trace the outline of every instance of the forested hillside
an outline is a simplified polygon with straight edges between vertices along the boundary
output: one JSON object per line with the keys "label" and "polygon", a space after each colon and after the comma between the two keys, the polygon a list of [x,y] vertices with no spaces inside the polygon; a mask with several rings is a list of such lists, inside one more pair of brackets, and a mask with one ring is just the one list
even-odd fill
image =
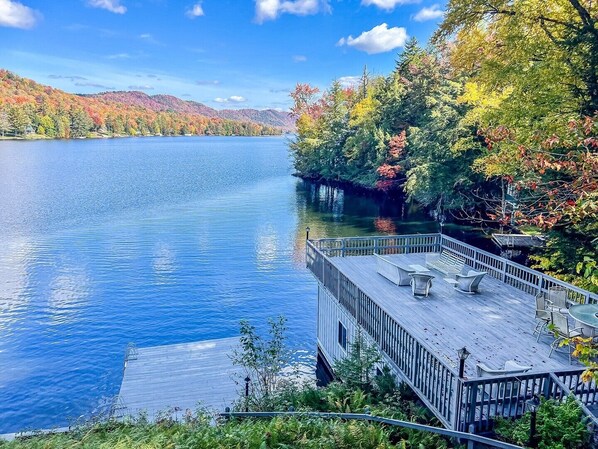
{"label": "forested hillside", "polygon": [[93,135],[116,136],[131,135],[265,135],[280,134],[283,129],[247,119],[237,120],[202,114],[198,108],[191,106],[187,109],[183,110],[165,106],[164,98],[177,100],[183,104],[188,103],[174,97],[162,96],[150,97],[140,92],[130,92],[116,93],[112,96],[82,96],[70,94],[19,76],[5,70],[0,70],[0,136],[8,136],[17,137],[36,134],[41,137],[58,138],[78,138]]}
{"label": "forested hillside", "polygon": [[286,131],[294,130],[294,119],[286,112],[270,109],[264,110],[246,109],[232,110],[228,109],[222,110],[216,110],[196,101],[186,101],[173,96],[160,94],[150,96],[142,92],[136,91],[117,91],[115,92],[107,92],[91,95],[89,97],[148,108],[157,112],[166,111],[188,114],[198,114],[207,117],[217,117],[228,120],[247,121],[280,128]]}
{"label": "forested hillside", "polygon": [[598,290],[598,4],[586,1],[502,1],[491,5],[483,0],[451,0],[445,18],[429,46],[423,47],[412,39],[397,60],[395,70],[386,77],[371,77],[365,72],[359,85],[346,90],[337,82],[324,92],[300,83],[292,94],[295,101],[292,113],[297,117],[298,137],[291,147],[297,173],[307,177],[343,181],[386,190],[396,189],[428,208],[438,217],[449,215],[507,226],[531,225],[549,233],[548,250],[535,258],[541,268],[593,290]]}

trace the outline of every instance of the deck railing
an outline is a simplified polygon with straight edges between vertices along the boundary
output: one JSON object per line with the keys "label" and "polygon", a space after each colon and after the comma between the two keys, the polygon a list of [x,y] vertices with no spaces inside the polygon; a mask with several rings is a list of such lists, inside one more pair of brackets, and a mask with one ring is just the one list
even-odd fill
{"label": "deck railing", "polygon": [[525,411],[525,402],[535,396],[548,398],[561,399],[569,395],[573,395],[591,419],[596,420],[589,412],[586,406],[598,403],[596,382],[583,382],[580,377],[583,370],[575,369],[552,372],[538,372],[521,374],[516,376],[503,376],[488,378],[479,378],[463,381],[461,391],[461,401],[458,430],[468,429],[470,425],[474,425],[476,433],[491,430],[496,417],[516,418],[522,416]]}
{"label": "deck railing", "polygon": [[568,300],[573,303],[598,303],[598,295],[577,287],[548,275],[487,252],[445,235],[440,235],[440,245],[441,249],[452,251],[465,258],[466,264],[474,269],[486,271],[493,277],[520,290],[533,295],[543,292],[547,292],[550,287],[563,287],[567,292]]}
{"label": "deck railing", "polygon": [[550,287],[563,287],[567,292],[569,301],[573,303],[598,303],[598,295],[501,257],[472,246],[443,234],[417,234],[411,235],[334,238],[317,239],[310,242],[327,257],[342,257],[371,255],[375,253],[382,254],[397,254],[438,252],[446,250],[456,253],[465,259],[467,265],[474,269],[486,271],[493,277],[526,293],[534,295],[543,292],[547,292]]}
{"label": "deck railing", "polygon": [[379,254],[400,254],[451,251],[466,259],[466,264],[474,269],[487,271],[491,276],[529,294],[545,293],[552,285],[567,289],[569,301],[580,303],[598,303],[597,295],[441,234],[321,239],[307,242],[307,266],[321,283],[356,320],[378,346],[389,361],[426,404],[447,427],[460,430],[468,429],[473,424],[478,432],[491,429],[494,417],[499,416],[517,417],[523,415],[525,401],[535,395],[557,398],[573,393],[582,406],[598,404],[598,386],[593,382],[582,382],[581,377],[582,369],[555,372],[537,372],[523,375],[463,380],[459,379],[454,369],[441,360],[423,343],[416,339],[342,273],[336,267],[330,258]]}
{"label": "deck railing", "polygon": [[440,234],[417,234],[413,235],[383,236],[338,238],[327,238],[309,241],[326,256],[331,257],[360,256],[371,255],[375,253],[382,254],[399,254],[416,253],[439,252],[441,243]]}
{"label": "deck railing", "polygon": [[[339,270],[324,253],[352,255],[356,252],[364,254],[373,254],[374,249],[388,251],[388,247],[384,247],[379,239],[373,240],[362,239],[356,244],[355,240],[348,245],[323,245],[324,250],[319,249],[314,245],[323,241],[307,241],[307,266],[319,281],[339,302],[376,344],[392,366],[423,401],[447,427],[452,428],[454,424],[454,413],[457,395],[457,374],[455,370],[436,356],[432,350],[413,336]],[[412,240],[404,237],[397,239],[385,239],[391,246],[391,251],[412,252],[428,252],[430,248],[438,248],[434,235]]]}

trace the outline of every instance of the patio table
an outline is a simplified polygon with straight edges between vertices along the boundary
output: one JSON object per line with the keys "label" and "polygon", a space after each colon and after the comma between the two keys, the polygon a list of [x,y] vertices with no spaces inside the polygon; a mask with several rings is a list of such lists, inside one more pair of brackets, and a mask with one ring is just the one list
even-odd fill
{"label": "patio table", "polygon": [[590,337],[596,336],[596,331],[598,327],[598,304],[577,304],[579,305],[574,305],[569,308],[569,315],[574,318],[577,323],[576,327],[581,327],[584,335]]}
{"label": "patio table", "polygon": [[429,269],[424,266],[417,264],[412,264],[408,266],[419,273],[429,273],[430,271]]}

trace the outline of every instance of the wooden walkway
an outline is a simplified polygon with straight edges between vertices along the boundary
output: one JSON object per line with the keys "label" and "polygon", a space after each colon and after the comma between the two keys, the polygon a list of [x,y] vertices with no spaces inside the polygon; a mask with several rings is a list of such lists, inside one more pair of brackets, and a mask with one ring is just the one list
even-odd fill
{"label": "wooden walkway", "polygon": [[238,345],[239,339],[238,337],[145,348],[140,348],[131,352],[125,365],[123,380],[114,414],[116,417],[135,416],[141,413],[147,413],[148,419],[153,420],[159,417],[160,412],[177,409],[175,415],[181,418],[187,409],[194,412],[200,407],[221,412],[239,397],[234,377],[240,371],[238,367],[233,366],[229,356],[233,347]]}
{"label": "wooden walkway", "polygon": [[497,245],[501,248],[536,248],[545,246],[545,238],[540,236],[521,234],[503,234],[493,233],[492,238]]}
{"label": "wooden walkway", "polygon": [[[567,354],[555,352],[549,359],[549,345],[554,339],[545,333],[538,343],[532,334],[535,324],[535,301],[533,296],[525,293],[490,276],[485,276],[480,285],[480,292],[475,295],[460,293],[444,280],[441,273],[434,271],[430,273],[436,276],[429,297],[414,297],[409,286],[397,286],[376,272],[375,256],[354,256],[350,257],[331,257],[332,263],[365,293],[372,298],[390,315],[414,337],[425,344],[441,359],[454,368],[458,366],[457,350],[465,345],[472,355],[467,359],[465,376],[476,377],[476,364],[482,362],[493,368],[501,368],[506,360],[515,360],[520,364],[533,366],[532,371],[552,371],[582,366],[577,364],[569,365]],[[404,266],[414,264],[425,265],[425,254],[385,255],[389,259]]]}

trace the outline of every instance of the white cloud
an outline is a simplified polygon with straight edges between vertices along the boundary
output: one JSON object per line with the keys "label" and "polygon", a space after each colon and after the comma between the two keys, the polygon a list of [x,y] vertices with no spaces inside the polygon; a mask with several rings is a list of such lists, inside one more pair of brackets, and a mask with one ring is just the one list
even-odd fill
{"label": "white cloud", "polygon": [[344,88],[356,87],[361,81],[361,76],[345,76],[338,78],[338,81],[340,85]]}
{"label": "white cloud", "polygon": [[154,90],[154,87],[149,85],[129,85],[128,88],[130,90]]}
{"label": "white cloud", "polygon": [[257,23],[262,23],[268,20],[274,20],[280,15],[285,13],[303,16],[316,14],[319,12],[329,12],[330,8],[328,0],[255,0],[256,6],[256,15],[255,19]]}
{"label": "white cloud", "polygon": [[437,19],[444,15],[444,11],[441,10],[439,4],[434,4],[433,6],[423,8],[412,18],[416,21],[420,22]]}
{"label": "white cloud", "polygon": [[10,0],[0,0],[0,26],[10,27],[24,29],[29,29],[35,26],[38,21],[42,17],[41,13],[18,2]]}
{"label": "white cloud", "polygon": [[195,84],[203,86],[208,85],[218,85],[220,84],[220,80],[199,80],[195,82],[197,83]]}
{"label": "white cloud", "polygon": [[354,39],[351,35],[346,38],[342,38],[338,41],[337,45],[341,46],[345,45],[353,47],[359,50],[364,51],[369,54],[375,54],[389,51],[403,46],[408,39],[408,36],[405,28],[399,27],[388,28],[388,24],[384,23],[362,33]]}
{"label": "white cloud", "polygon": [[365,6],[372,6],[372,5],[384,10],[389,11],[393,10],[397,5],[401,5],[414,3],[418,3],[422,0],[361,0],[361,4]]}
{"label": "white cloud", "polygon": [[127,11],[126,7],[120,4],[120,0],[88,0],[88,5],[92,7],[97,8],[104,9],[117,14],[123,14]]}
{"label": "white cloud", "polygon": [[293,59],[294,62],[298,63],[302,62],[306,62],[307,61],[307,57],[303,55],[294,55],[292,59]]}
{"label": "white cloud", "polygon": [[144,33],[139,35],[139,39],[147,43],[157,45],[163,45],[162,43],[155,38],[152,34],[148,33]]}
{"label": "white cloud", "polygon": [[204,12],[202,7],[201,2],[197,2],[197,3],[187,10],[185,14],[188,17],[192,19],[197,17],[204,16]]}
{"label": "white cloud", "polygon": [[131,55],[127,53],[117,53],[119,54],[115,54],[109,55],[108,54],[107,59],[130,59],[131,57]]}
{"label": "white cloud", "polygon": [[227,98],[224,98],[218,97],[213,100],[218,103],[242,103],[247,101],[248,100],[244,97],[234,95]]}

